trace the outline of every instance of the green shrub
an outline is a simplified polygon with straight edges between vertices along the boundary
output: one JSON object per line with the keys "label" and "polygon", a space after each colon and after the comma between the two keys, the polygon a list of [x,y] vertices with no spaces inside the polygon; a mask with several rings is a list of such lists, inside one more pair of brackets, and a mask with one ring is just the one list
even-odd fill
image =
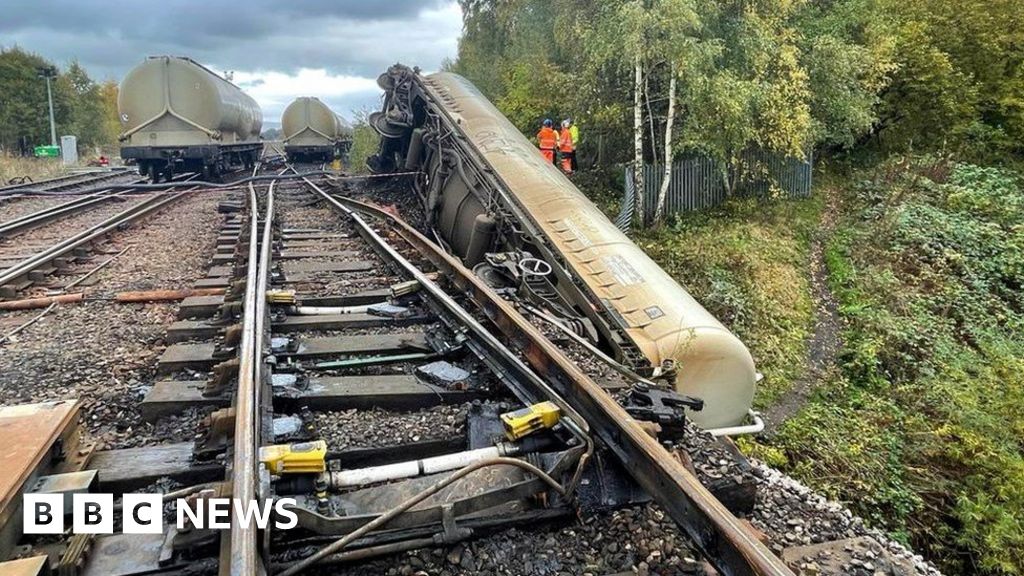
{"label": "green shrub", "polygon": [[1018,175],[1006,170],[950,163],[934,158],[917,158],[884,164],[850,188],[845,199],[846,212],[824,256],[844,324],[841,375],[813,398],[801,415],[785,424],[772,447],[783,450],[791,472],[849,504],[860,514],[938,560],[949,573],[1024,574],[1024,351],[1024,265],[1024,195]]}

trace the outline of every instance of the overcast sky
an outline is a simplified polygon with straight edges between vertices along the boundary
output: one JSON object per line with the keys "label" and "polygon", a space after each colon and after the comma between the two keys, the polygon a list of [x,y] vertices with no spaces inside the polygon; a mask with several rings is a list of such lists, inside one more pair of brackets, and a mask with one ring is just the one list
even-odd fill
{"label": "overcast sky", "polygon": [[395,61],[418,66],[427,71],[437,71],[445,58],[455,58],[462,14],[456,2],[449,0],[249,0],[244,2],[209,0],[165,0],[157,2],[130,0],[5,0],[0,11],[0,46],[17,46],[48,58],[62,67],[76,57],[94,79],[119,79],[146,56],[167,54],[188,56],[219,72],[234,71],[234,81],[262,105],[265,125],[278,125],[284,108],[295,96],[317,96],[329,104],[338,114],[351,119],[353,109],[376,108],[380,100],[375,78]]}

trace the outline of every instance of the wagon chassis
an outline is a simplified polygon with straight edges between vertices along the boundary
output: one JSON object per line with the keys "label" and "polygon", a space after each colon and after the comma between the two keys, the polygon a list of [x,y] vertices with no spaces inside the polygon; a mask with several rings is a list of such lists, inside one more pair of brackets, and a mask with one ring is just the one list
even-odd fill
{"label": "wagon chassis", "polygon": [[[375,172],[385,173],[402,168],[423,170],[414,185],[432,224],[442,191],[455,177],[480,201],[497,222],[497,230],[489,251],[499,248],[528,255],[534,254],[551,265],[556,280],[553,287],[571,307],[566,319],[578,322],[586,318],[588,327],[598,331],[604,344],[612,349],[615,359],[642,376],[670,379],[673,366],[653,366],[624,334],[625,322],[614,309],[595,295],[569,268],[540,227],[514,197],[506,193],[508,185],[485,159],[473,152],[458,127],[458,122],[442,104],[443,100],[414,69],[396,64],[380,78],[381,87],[393,87],[387,94],[383,112],[371,115],[371,123],[382,136],[381,152],[367,161]],[[423,160],[411,161],[411,138],[403,132],[412,128],[422,131]],[[396,165],[396,157],[404,160],[404,166]]]}

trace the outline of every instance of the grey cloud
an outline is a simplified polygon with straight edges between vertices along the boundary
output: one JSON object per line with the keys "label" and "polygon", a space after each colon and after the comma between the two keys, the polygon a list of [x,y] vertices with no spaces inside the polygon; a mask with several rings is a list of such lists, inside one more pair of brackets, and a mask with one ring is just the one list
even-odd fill
{"label": "grey cloud", "polygon": [[230,70],[294,72],[300,68],[324,68],[332,73],[374,77],[396,60],[403,60],[429,68],[436,67],[445,55],[438,48],[438,31],[417,23],[425,11],[447,5],[451,0],[398,0],[394,1],[320,0],[301,2],[258,0],[243,3],[202,0],[174,0],[150,3],[124,0],[57,0],[28,2],[17,0],[5,4],[0,22],[0,43],[7,46],[15,44],[62,63],[76,57],[94,76],[117,78],[148,55],[163,54],[186,55]]}
{"label": "grey cloud", "polygon": [[[255,0],[244,2],[205,0],[164,0],[156,3],[124,0],[7,0],[0,12],[0,47],[18,46],[46,57],[62,67],[76,58],[96,80],[119,79],[147,56],[164,54],[188,56],[221,72],[230,70],[256,74],[274,72],[294,75],[302,68],[325,69],[329,74],[373,79],[397,60],[429,70],[438,68],[443,58],[451,56],[460,23],[429,17],[456,0],[406,0],[384,1],[350,0]],[[379,107],[380,90],[371,89],[340,95],[315,94],[312,88],[296,83],[294,95],[318,95],[341,116],[351,119],[356,111]],[[268,126],[277,125],[289,97],[260,100]],[[258,77],[240,85],[244,89],[254,90],[267,83]]]}

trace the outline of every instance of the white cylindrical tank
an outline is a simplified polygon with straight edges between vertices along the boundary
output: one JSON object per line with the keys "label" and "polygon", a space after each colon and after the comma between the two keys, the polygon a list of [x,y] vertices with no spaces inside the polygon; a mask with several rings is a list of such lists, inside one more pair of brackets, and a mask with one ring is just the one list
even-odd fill
{"label": "white cylindrical tank", "polygon": [[352,128],[345,120],[336,114],[325,104],[315,97],[298,97],[286,108],[282,116],[282,128],[283,140],[286,145],[307,146],[326,146],[333,145],[339,141],[351,139],[352,133]]}
{"label": "white cylindrical tank", "polygon": [[182,57],[160,56],[148,58],[129,72],[121,82],[118,98],[119,115],[124,131],[120,139],[131,146],[170,146],[212,144],[230,144],[258,140],[262,124],[262,113],[258,104],[234,84],[190,59]]}
{"label": "white cylindrical tank", "polygon": [[671,360],[677,368],[675,384],[677,391],[704,399],[705,410],[689,414],[695,422],[707,429],[735,425],[744,420],[752,404],[756,385],[755,364],[746,346],[625,235],[549,161],[468,81],[453,73],[435,73],[423,79],[426,90],[446,110],[505,187],[555,247],[573,273],[584,282],[594,298],[619,318],[623,331],[654,367]]}

